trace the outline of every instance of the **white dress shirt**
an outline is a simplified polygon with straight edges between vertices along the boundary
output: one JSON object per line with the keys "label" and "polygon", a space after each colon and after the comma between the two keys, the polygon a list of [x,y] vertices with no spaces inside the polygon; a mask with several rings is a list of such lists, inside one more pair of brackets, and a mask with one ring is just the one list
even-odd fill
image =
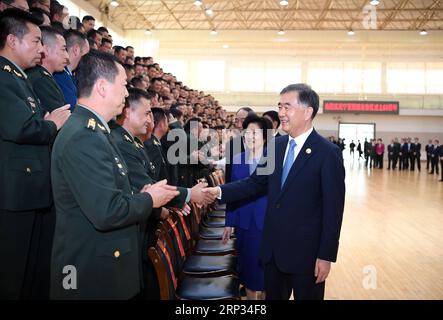
{"label": "white dress shirt", "polygon": [[296,159],[307,139],[312,132],[313,131],[313,127],[312,126],[309,130],[300,135],[294,138],[289,135],[288,136],[288,141],[282,165],[284,164],[289,150],[289,145],[292,139],[293,141],[294,139],[296,146],[295,145],[294,161]]}

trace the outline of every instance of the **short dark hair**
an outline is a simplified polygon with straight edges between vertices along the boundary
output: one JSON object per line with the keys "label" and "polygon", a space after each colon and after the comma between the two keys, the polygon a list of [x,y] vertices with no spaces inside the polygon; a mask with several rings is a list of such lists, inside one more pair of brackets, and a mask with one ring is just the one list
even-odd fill
{"label": "short dark hair", "polygon": [[107,28],[102,26],[103,27],[100,27],[96,30],[100,33],[104,32],[109,33],[108,29]]}
{"label": "short dark hair", "polygon": [[112,55],[94,50],[92,50],[82,58],[76,70],[76,77],[79,97],[90,97],[94,85],[98,79],[105,79],[110,82],[114,82],[118,72],[117,61]]}
{"label": "short dark hair", "polygon": [[[40,8],[35,7],[31,7],[29,11],[32,15],[33,16],[40,21],[40,26],[44,21],[44,17],[45,15],[50,19],[48,12]],[[1,1],[6,1],[4,0],[0,0]]]}
{"label": "short dark hair", "polygon": [[156,81],[162,81],[160,82],[164,81],[162,78],[158,77],[154,78],[153,77],[150,81],[152,84]]}
{"label": "short dark hair", "polygon": [[272,124],[270,120],[263,117],[261,117],[253,113],[250,113],[245,119],[243,123],[243,129],[246,130],[249,125],[253,123],[253,124],[257,124],[260,129],[262,129],[263,138],[266,143],[267,141],[267,130],[272,129]]}
{"label": "short dark hair", "polygon": [[174,118],[178,119],[182,117],[183,116],[183,112],[176,108],[172,108],[168,111],[170,111],[170,113]]}
{"label": "short dark hair", "polygon": [[7,9],[0,13],[0,49],[5,48],[7,36],[11,34],[15,36],[21,40],[29,31],[29,30],[26,24],[29,23],[39,26],[39,20],[27,12],[16,8],[10,8],[12,9]]}
{"label": "short dark hair", "polygon": [[131,83],[134,87],[143,83],[141,82],[144,81],[144,80],[142,76],[135,76],[131,81]]}
{"label": "short dark hair", "polygon": [[129,64],[123,64],[124,69],[127,70],[134,70],[135,68],[133,65]]}
{"label": "short dark hair", "polygon": [[92,21],[95,21],[95,18],[93,16],[89,15],[85,15],[82,19],[82,22],[94,20]]}
{"label": "short dark hair", "polygon": [[97,34],[98,34],[102,35],[97,31],[98,30],[92,29],[88,31],[86,35],[88,36],[86,37],[93,39],[95,38]]}
{"label": "short dark hair", "polygon": [[114,51],[114,53],[118,53],[123,50],[127,51],[126,50],[124,47],[117,45],[113,47]]}
{"label": "short dark hair", "polygon": [[263,113],[263,116],[267,116],[273,120],[271,121],[277,122],[277,127],[281,126],[280,125],[280,120],[278,114],[278,112],[273,110],[269,110],[271,111],[265,111],[267,112]]}
{"label": "short dark hair", "polygon": [[138,88],[132,88],[128,89],[128,97],[126,97],[125,104],[128,108],[130,106],[132,102],[134,102],[138,101],[143,98],[147,100],[150,100],[150,98],[146,91]]}
{"label": "short dark hair", "polygon": [[85,45],[86,36],[82,33],[79,31],[72,29],[65,32],[64,35],[66,42],[67,49],[69,49],[78,44],[82,49]]}
{"label": "short dark hair", "polygon": [[313,119],[317,113],[319,108],[319,96],[309,85],[301,83],[293,84],[289,85],[280,92],[280,96],[289,92],[298,92],[298,99],[300,104],[313,108],[313,111],[311,119]]}
{"label": "short dark hair", "polygon": [[126,49],[127,50],[130,48],[134,49],[135,48],[131,46],[127,46]]}
{"label": "short dark hair", "polygon": [[57,34],[58,35],[63,36],[59,31],[49,26],[41,26],[40,29],[41,29],[42,37],[42,44],[51,47],[53,47],[56,41]]}
{"label": "short dark hair", "polygon": [[65,7],[61,4],[55,1],[51,1],[50,10],[50,15],[51,21],[53,21],[56,14],[60,15],[62,14]]}
{"label": "short dark hair", "polygon": [[112,41],[107,38],[102,38],[101,45],[104,45],[106,43],[110,43],[112,47]]}
{"label": "short dark hair", "polygon": [[154,123],[154,127],[157,127],[160,122],[166,120],[167,120],[167,115],[165,110],[164,109],[155,107],[151,109],[153,115]]}

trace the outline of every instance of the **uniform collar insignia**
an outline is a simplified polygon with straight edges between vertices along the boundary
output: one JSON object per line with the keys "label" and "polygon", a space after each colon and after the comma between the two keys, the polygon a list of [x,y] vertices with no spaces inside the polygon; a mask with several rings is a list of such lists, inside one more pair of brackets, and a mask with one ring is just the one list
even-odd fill
{"label": "uniform collar insignia", "polygon": [[97,123],[97,125],[102,131],[107,132],[106,128],[102,125],[99,123]]}
{"label": "uniform collar insignia", "polygon": [[3,68],[3,70],[11,73],[12,71],[12,69],[10,65],[5,65]]}
{"label": "uniform collar insignia", "polygon": [[87,128],[95,131],[96,124],[96,120],[94,118],[90,118],[88,121]]}
{"label": "uniform collar insignia", "polygon": [[45,70],[43,70],[43,74],[47,76],[51,77],[51,74]]}
{"label": "uniform collar insignia", "polygon": [[15,70],[13,70],[14,74],[19,77],[21,78],[24,76],[19,72],[18,72]]}
{"label": "uniform collar insignia", "polygon": [[131,143],[133,143],[132,139],[127,135],[125,133],[124,136],[125,140]]}

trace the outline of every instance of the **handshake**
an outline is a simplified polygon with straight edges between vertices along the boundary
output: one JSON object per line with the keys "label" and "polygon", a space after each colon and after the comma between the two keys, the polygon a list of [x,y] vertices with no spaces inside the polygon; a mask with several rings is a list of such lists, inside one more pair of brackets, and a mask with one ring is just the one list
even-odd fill
{"label": "handshake", "polygon": [[[154,184],[150,184],[146,185],[142,188],[140,192],[149,193],[152,199],[154,208],[158,208],[162,207],[179,195],[179,191],[177,191],[177,187],[173,186],[167,184],[167,180],[163,180]],[[216,200],[219,195],[219,190],[217,187],[209,188],[207,187],[207,183],[200,182],[191,189],[191,195],[190,200],[196,203],[201,206],[207,205],[212,203]]]}
{"label": "handshake", "polygon": [[219,189],[216,187],[209,188],[207,187],[207,183],[200,182],[191,189],[191,200],[201,206],[210,204],[214,202],[217,198],[219,195]]}

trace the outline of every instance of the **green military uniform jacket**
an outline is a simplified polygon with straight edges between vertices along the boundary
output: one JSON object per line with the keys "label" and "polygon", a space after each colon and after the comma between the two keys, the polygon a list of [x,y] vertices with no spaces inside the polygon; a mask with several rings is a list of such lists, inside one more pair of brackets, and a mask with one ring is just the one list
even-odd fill
{"label": "green military uniform jacket", "polygon": [[[134,193],[138,192],[142,189],[144,185],[156,183],[158,181],[155,179],[157,167],[152,163],[150,155],[147,154],[143,144],[138,138],[133,138],[129,132],[128,132],[121,126],[114,124],[112,128],[111,135],[115,144],[117,145],[128,167],[130,180]],[[183,207],[188,193],[187,189],[179,187],[177,189],[180,194],[166,205],[168,207]]]}
{"label": "green military uniform jacket", "polygon": [[50,180],[50,145],[57,134],[57,129],[54,122],[44,120],[39,100],[22,70],[6,58],[0,56],[0,197],[0,210],[19,211],[26,211],[49,207],[52,203],[52,196]]}
{"label": "green military uniform jacket", "polygon": [[34,91],[40,100],[42,108],[44,113],[51,112],[56,109],[66,104],[63,93],[55,81],[51,73],[42,66],[38,65],[36,67],[26,70],[28,78],[31,83],[33,87]]}
{"label": "green military uniform jacket", "polygon": [[168,171],[169,167],[165,159],[164,151],[161,142],[152,134],[151,138],[145,141],[144,145],[149,156],[153,163],[156,168],[156,180],[160,180],[167,179],[169,183],[172,180],[170,176],[169,177]]}
{"label": "green military uniform jacket", "polygon": [[[57,218],[52,256],[51,275],[51,299],[126,299],[134,297],[139,292],[142,285],[141,264],[141,244],[140,223],[144,223],[151,213],[153,204],[151,196],[146,193],[133,194],[128,176],[128,169],[117,147],[112,143],[107,125],[98,115],[87,108],[78,105],[58,135],[53,148],[52,159],[52,178]],[[64,268],[69,265],[76,268],[77,290],[68,290],[63,286]]]}

